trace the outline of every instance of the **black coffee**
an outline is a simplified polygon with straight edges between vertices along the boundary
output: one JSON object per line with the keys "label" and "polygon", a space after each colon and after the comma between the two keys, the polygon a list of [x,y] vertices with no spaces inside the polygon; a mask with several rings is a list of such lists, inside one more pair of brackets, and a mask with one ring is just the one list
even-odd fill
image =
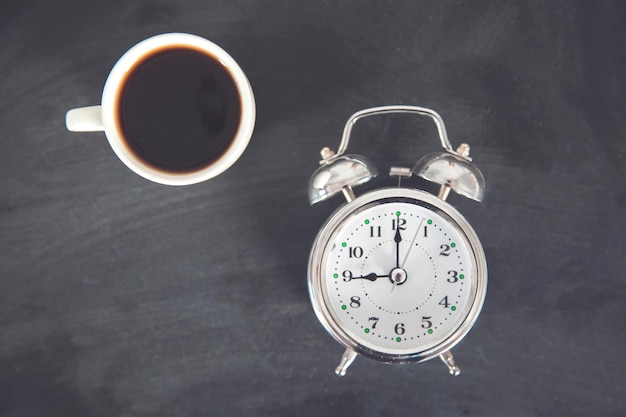
{"label": "black coffee", "polygon": [[137,64],[123,83],[119,100],[118,116],[125,141],[132,152],[155,168],[170,172],[190,172],[207,166],[227,151],[238,129],[241,115],[241,101],[231,74],[218,60],[206,53],[183,47],[170,47],[154,53]]}

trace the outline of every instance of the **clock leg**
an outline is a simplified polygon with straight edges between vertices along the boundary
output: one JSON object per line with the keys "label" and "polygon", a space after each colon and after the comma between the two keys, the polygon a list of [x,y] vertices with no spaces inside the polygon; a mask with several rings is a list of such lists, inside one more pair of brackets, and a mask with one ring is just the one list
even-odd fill
{"label": "clock leg", "polygon": [[346,375],[346,372],[349,366],[353,363],[357,356],[356,352],[349,348],[347,348],[344,352],[342,356],[340,364],[336,368],[335,372],[338,376],[342,377]]}
{"label": "clock leg", "polygon": [[460,375],[461,371],[459,367],[457,366],[456,366],[452,353],[449,351],[447,351],[439,355],[441,359],[448,368],[449,370],[450,375],[456,376]]}

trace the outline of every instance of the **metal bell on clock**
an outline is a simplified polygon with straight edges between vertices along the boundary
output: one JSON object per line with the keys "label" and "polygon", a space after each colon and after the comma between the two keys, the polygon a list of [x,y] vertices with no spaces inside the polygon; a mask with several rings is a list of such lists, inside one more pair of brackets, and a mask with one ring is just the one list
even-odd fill
{"label": "metal bell on clock", "polygon": [[308,192],[309,200],[311,205],[327,199],[342,191],[348,200],[354,199],[352,187],[366,183],[378,175],[378,171],[374,164],[366,157],[359,155],[343,155],[339,156],[327,147],[322,149],[321,153],[323,160],[319,162],[321,165],[312,175],[309,182]]}
{"label": "metal bell on clock", "polygon": [[413,166],[412,172],[421,177],[427,180],[441,185],[439,198],[445,200],[450,190],[454,191],[458,194],[479,202],[483,201],[485,189],[485,180],[483,175],[479,169],[470,162],[469,153],[469,145],[462,143],[455,153],[445,152],[439,152],[430,154],[423,157]]}
{"label": "metal bell on clock", "polygon": [[451,189],[461,195],[480,202],[484,198],[485,184],[484,177],[478,168],[472,164],[469,155],[469,145],[464,143],[454,152],[448,138],[444,123],[439,114],[432,110],[413,106],[384,106],[365,110],[355,113],[346,123],[340,145],[336,154],[326,147],[321,150],[322,159],[319,167],[310,178],[308,190],[310,204],[315,204],[341,192],[347,200],[352,201],[355,197],[351,187],[363,184],[367,182],[378,175],[378,171],[372,162],[367,158],[361,155],[344,155],[349,143],[352,129],[359,119],[377,114],[398,113],[415,113],[430,117],[434,121],[438,131],[441,144],[445,151],[429,154],[420,159],[413,168],[412,172],[426,180],[442,185],[438,197],[445,201]]}

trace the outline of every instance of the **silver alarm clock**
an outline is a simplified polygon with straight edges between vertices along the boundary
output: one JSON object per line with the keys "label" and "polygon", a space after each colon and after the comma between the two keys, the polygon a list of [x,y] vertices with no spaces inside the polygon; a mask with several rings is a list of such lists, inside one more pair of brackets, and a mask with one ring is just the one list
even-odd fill
{"label": "silver alarm clock", "polygon": [[[446,199],[450,191],[482,202],[485,186],[484,178],[469,156],[469,146],[463,143],[456,151],[451,147],[442,118],[433,110],[421,107],[400,105],[371,108],[355,113],[347,122],[337,154],[327,148],[323,148],[321,165],[309,181],[309,200],[312,205],[341,192],[347,201],[333,213],[320,230],[313,244],[308,265],[308,285],[313,308],[319,320],[329,333],[346,348],[336,372],[342,377],[358,354],[380,362],[399,364],[420,362],[440,356],[453,376],[460,373],[450,351],[469,331],[477,319],[482,307],[487,288],[487,267],[484,252],[478,237],[468,222]],[[398,177],[398,187],[377,189],[356,197],[352,188],[373,179],[378,173],[372,162],[361,155],[345,155],[353,125],[362,118],[390,113],[410,113],[430,117],[436,124],[441,144],[445,151],[424,156],[411,168],[391,167],[390,175]],[[401,179],[414,174],[441,185],[438,195],[401,185]]]}

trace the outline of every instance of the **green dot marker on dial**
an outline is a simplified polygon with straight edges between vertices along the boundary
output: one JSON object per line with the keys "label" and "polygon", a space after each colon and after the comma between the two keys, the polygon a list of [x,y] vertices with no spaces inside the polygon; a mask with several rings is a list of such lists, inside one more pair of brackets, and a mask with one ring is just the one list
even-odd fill
{"label": "green dot marker on dial", "polygon": [[346,247],[347,245],[347,243],[346,242],[342,242],[341,246],[342,244],[342,247]]}
{"label": "green dot marker on dial", "polygon": [[364,222],[366,225],[370,223],[370,222],[367,218]]}
{"label": "green dot marker on dial", "polygon": [[347,306],[346,305],[342,305],[341,309],[342,307],[342,310],[346,310],[347,308]]}
{"label": "green dot marker on dial", "polygon": [[366,328],[364,329],[365,333],[369,333],[370,331],[370,329],[368,328]]}
{"label": "green dot marker on dial", "polygon": [[397,342],[401,342],[402,338],[401,340],[401,337],[397,337],[396,340]]}
{"label": "green dot marker on dial", "polygon": [[456,306],[451,306],[451,310],[454,311],[456,311]]}
{"label": "green dot marker on dial", "polygon": [[432,328],[431,330],[430,328],[428,331],[428,334],[432,334],[433,332]]}
{"label": "green dot marker on dial", "polygon": [[459,278],[462,279],[466,278],[465,277],[464,274],[460,274]]}
{"label": "green dot marker on dial", "polygon": [[432,220],[428,220],[427,223],[430,225],[432,225],[433,221]]}
{"label": "green dot marker on dial", "polygon": [[333,276],[336,280],[338,278],[338,274],[336,273],[334,273]]}
{"label": "green dot marker on dial", "polygon": [[453,248],[457,246],[456,245],[455,243],[451,243],[451,247]]}
{"label": "green dot marker on dial", "polygon": [[401,214],[400,210],[399,212],[398,210],[396,213],[397,216],[400,216]]}

